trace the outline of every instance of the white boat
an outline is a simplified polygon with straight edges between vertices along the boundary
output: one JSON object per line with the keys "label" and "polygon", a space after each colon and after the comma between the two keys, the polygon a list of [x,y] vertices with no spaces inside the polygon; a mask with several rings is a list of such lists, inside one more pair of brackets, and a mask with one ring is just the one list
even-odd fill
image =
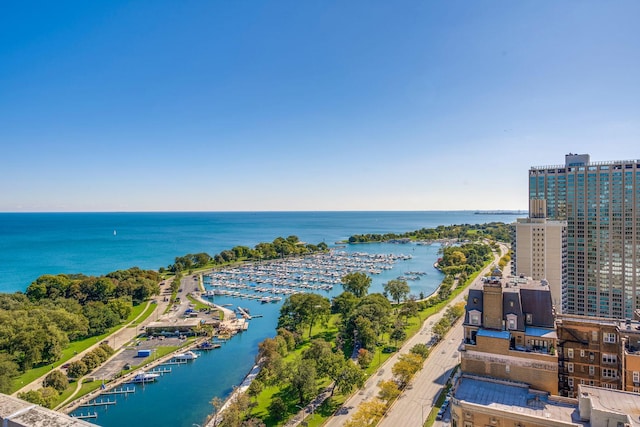
{"label": "white boat", "polygon": [[143,372],[141,372],[134,376],[133,379],[129,382],[134,383],[142,383],[153,382],[157,379],[156,378],[160,376],[159,374]]}
{"label": "white boat", "polygon": [[192,351],[187,351],[187,352],[175,355],[173,359],[180,360],[194,360],[198,358],[199,356],[200,355]]}

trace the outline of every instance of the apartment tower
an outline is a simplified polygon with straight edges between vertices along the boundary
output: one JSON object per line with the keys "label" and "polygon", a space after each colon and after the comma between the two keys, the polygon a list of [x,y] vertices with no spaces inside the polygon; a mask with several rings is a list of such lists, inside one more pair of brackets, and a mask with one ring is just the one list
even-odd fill
{"label": "apartment tower", "polygon": [[640,284],[640,267],[638,260],[640,253],[640,240],[638,234],[640,227],[640,160],[591,162],[588,154],[567,154],[564,165],[532,167],[529,172],[530,218],[544,214],[549,221],[566,221],[566,305],[562,311],[570,314],[616,318],[631,318],[635,309],[640,307],[640,296],[637,288]]}
{"label": "apartment tower", "polygon": [[567,221],[550,220],[546,218],[546,200],[534,199],[530,202],[529,218],[519,218],[515,224],[512,242],[513,253],[511,267],[512,265],[512,275],[530,277],[534,279],[547,281],[550,287],[554,311],[559,314],[567,311]]}

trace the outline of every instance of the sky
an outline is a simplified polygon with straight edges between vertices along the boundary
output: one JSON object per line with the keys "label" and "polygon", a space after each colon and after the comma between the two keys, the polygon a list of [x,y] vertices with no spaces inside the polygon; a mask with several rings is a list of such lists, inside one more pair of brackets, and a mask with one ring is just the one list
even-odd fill
{"label": "sky", "polygon": [[0,10],[0,212],[115,211],[273,211],[527,209],[527,173],[531,166],[563,164],[565,153],[590,153],[592,161],[640,159],[640,1],[465,1],[289,0],[75,1],[2,1]]}

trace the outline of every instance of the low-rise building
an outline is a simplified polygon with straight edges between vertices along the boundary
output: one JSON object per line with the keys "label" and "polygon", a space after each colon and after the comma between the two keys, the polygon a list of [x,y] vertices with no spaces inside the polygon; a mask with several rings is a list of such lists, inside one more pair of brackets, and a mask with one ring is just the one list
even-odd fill
{"label": "low-rise building", "polygon": [[558,359],[556,354],[557,338],[554,326],[554,316],[552,300],[548,284],[544,281],[537,281],[521,277],[498,278],[493,277],[485,279],[482,287],[470,289],[466,309],[464,324],[464,349],[461,353],[461,367],[463,372],[530,384],[533,388],[555,394],[558,390]]}
{"label": "low-rise building", "polygon": [[451,421],[453,427],[498,426],[533,427],[587,427],[593,426],[640,427],[640,395],[632,393],[582,385],[578,387],[578,399],[556,396],[530,388],[527,384],[474,376],[463,374],[454,386],[454,392],[451,402]]}

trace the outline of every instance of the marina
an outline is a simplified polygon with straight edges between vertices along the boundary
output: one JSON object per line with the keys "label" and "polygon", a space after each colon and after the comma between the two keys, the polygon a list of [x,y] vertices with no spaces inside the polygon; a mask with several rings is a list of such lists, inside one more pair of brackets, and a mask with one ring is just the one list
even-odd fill
{"label": "marina", "polygon": [[[361,272],[372,275],[378,275],[393,268],[396,262],[411,260],[413,255],[386,253],[349,252],[335,249],[326,253],[310,255],[302,258],[293,258],[261,263],[249,263],[236,267],[217,270],[204,276],[205,296],[211,298],[228,297],[259,301],[262,304],[282,302],[283,297],[303,292],[330,293],[336,285],[340,286],[342,277],[350,273]],[[410,275],[404,276],[407,280],[419,280],[423,272],[414,272]],[[240,313],[247,321],[253,317],[243,308],[237,307]]]}
{"label": "marina", "polygon": [[[22,290],[37,277],[52,272],[47,263],[29,261],[43,259],[56,267],[56,271],[103,274],[134,265],[153,269],[171,262],[176,255],[201,252],[214,254],[237,245],[252,246],[258,242],[273,240],[276,236],[296,235],[305,242],[342,241],[352,234],[399,232],[451,224],[477,223],[478,219],[472,212],[360,212],[158,213],[36,214],[2,217],[7,230],[20,229],[29,230],[28,237],[38,241],[38,257],[26,256],[19,262],[8,266],[3,282],[9,291]],[[140,384],[126,386],[136,391],[119,391],[124,386],[118,383],[112,391],[104,390],[102,394],[119,393],[130,398],[118,400],[117,405],[110,405],[108,411],[103,407],[94,407],[99,418],[96,423],[104,427],[127,425],[134,419],[139,426],[164,425],[190,427],[195,423],[200,424],[213,411],[209,402],[213,396],[226,397],[241,383],[253,365],[259,341],[274,336],[280,305],[288,295],[264,291],[263,296],[281,296],[281,302],[261,303],[259,299],[239,298],[225,295],[213,296],[217,305],[233,308],[239,305],[250,310],[253,319],[262,316],[248,331],[235,335],[230,332],[211,342],[220,345],[219,351],[202,351],[196,363],[173,364],[173,372],[144,387]],[[427,271],[419,280],[410,282],[411,294],[430,295],[441,281],[441,274],[431,267],[438,257],[439,242],[428,245],[417,242],[400,245],[379,243],[344,246],[335,250],[386,254],[400,252],[411,254],[412,258],[395,263],[393,269],[369,273],[373,280],[369,293],[381,292],[384,283],[410,271]],[[5,233],[3,252],[7,257],[22,252],[18,244],[24,237],[23,233],[15,235]],[[334,283],[333,289],[316,291],[330,298],[342,292],[342,286]],[[508,222],[516,219],[504,216],[482,217],[483,222]],[[105,247],[103,238],[105,227],[110,237],[115,227],[119,237]],[[181,411],[159,410],[159,408],[180,407]],[[255,286],[272,289],[272,283]],[[58,257],[64,258],[64,263],[56,264]],[[297,291],[314,291],[301,288],[292,288]],[[75,415],[86,415],[86,411],[78,411]],[[258,292],[246,291],[250,295]]]}

